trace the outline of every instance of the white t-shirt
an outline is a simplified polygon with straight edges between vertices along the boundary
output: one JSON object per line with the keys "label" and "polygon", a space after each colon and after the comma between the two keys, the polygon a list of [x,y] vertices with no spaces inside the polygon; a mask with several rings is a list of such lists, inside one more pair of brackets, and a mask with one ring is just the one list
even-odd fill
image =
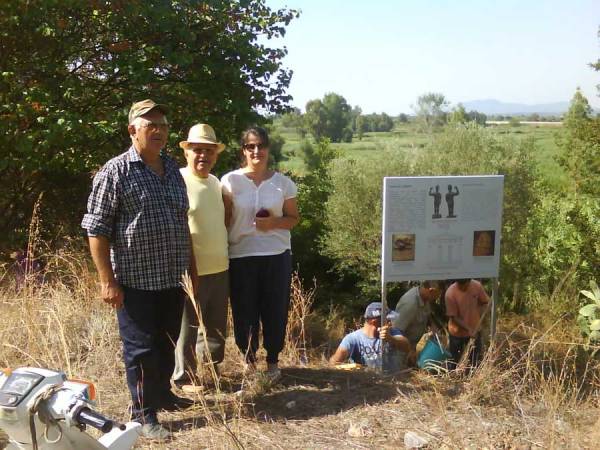
{"label": "white t-shirt", "polygon": [[262,208],[267,209],[273,217],[283,217],[283,205],[285,200],[295,198],[297,194],[297,187],[291,179],[277,172],[273,174],[271,178],[265,180],[257,187],[254,182],[243,173],[242,168],[223,175],[221,181],[224,194],[232,198],[233,208],[231,222],[228,233],[229,243],[229,258],[237,258],[251,256],[278,255],[291,248],[290,237],[290,231],[285,229],[276,229],[265,232],[256,230],[255,219],[256,213]]}

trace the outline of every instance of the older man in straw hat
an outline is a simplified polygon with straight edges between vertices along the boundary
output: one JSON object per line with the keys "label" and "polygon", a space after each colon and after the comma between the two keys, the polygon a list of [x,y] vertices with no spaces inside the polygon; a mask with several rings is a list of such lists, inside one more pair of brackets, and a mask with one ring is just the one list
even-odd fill
{"label": "older man in straw hat", "polygon": [[206,124],[196,124],[189,130],[188,139],[179,143],[184,152],[188,166],[180,170],[185,182],[189,201],[188,220],[198,276],[197,304],[195,305],[188,299],[185,304],[179,340],[176,349],[176,364],[173,376],[175,383],[185,391],[192,392],[201,388],[196,377],[197,362],[209,362],[217,374],[217,364],[223,361],[226,330],[229,289],[228,270],[229,266],[227,232],[225,224],[225,212],[219,179],[210,173],[225,145],[219,142],[212,127]]}
{"label": "older man in straw hat", "polygon": [[152,438],[168,438],[171,434],[158,423],[157,411],[178,409],[193,404],[190,400],[177,397],[171,390],[170,380],[174,365],[173,342],[178,339],[185,296],[180,285],[183,274],[190,268],[190,240],[187,218],[188,201],[184,182],[175,161],[160,152],[167,144],[168,126],[166,107],[148,99],[133,104],[130,110],[128,129],[132,144],[126,152],[108,161],[95,176],[82,226],[87,232],[92,256],[98,271],[102,300],[116,308],[126,370],[127,383],[132,399],[132,419],[143,423],[142,435]]}

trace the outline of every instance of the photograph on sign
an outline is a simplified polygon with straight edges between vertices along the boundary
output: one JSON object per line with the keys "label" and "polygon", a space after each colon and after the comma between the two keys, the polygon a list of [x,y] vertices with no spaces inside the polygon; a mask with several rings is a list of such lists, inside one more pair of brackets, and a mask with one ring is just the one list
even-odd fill
{"label": "photograph on sign", "polygon": [[473,256],[494,256],[495,240],[495,230],[481,230],[473,232]]}
{"label": "photograph on sign", "polygon": [[498,276],[502,214],[503,176],[445,176],[441,177],[384,177],[382,260],[383,281],[472,278],[489,278]]}
{"label": "photograph on sign", "polygon": [[415,234],[406,234],[400,233],[398,234],[393,234],[392,237],[393,246],[392,255],[392,261],[413,261],[415,258]]}

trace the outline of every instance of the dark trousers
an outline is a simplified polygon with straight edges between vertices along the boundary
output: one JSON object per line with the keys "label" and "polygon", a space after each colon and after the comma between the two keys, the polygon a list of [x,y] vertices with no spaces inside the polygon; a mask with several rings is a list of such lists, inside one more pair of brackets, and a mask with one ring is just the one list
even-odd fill
{"label": "dark trousers", "polygon": [[[186,298],[179,338],[175,352],[175,367],[172,379],[177,383],[194,382],[196,377],[197,363],[210,360],[214,365],[222,362],[224,358],[229,292],[229,279],[228,270],[219,273],[198,276],[198,291],[196,295],[196,306],[192,303],[191,299]],[[206,330],[206,343],[201,329],[201,325]],[[200,325],[200,316],[203,321]]]}
{"label": "dark trousers", "polygon": [[[456,366],[460,361],[467,345],[470,339],[469,337],[458,337],[449,335],[449,345],[448,350],[452,356],[452,363],[451,368],[456,368]],[[469,371],[478,365],[481,359],[482,345],[481,335],[478,333],[474,340],[473,345],[468,356]]]}
{"label": "dark trousers", "polygon": [[182,288],[177,288],[155,291],[147,291],[124,287],[124,306],[117,313],[120,335],[123,345],[123,354],[125,365],[127,382],[133,403],[132,410],[132,419],[142,422],[156,422],[156,410],[162,399],[169,396],[171,390],[170,379],[173,372],[175,359],[174,352],[180,329],[184,296]]}
{"label": "dark trousers", "polygon": [[235,340],[238,347],[246,356],[248,362],[254,362],[256,352],[258,348],[259,324],[262,324],[263,340],[263,345],[267,353],[267,363],[277,363],[279,354],[283,348],[284,344],[288,313],[292,264],[290,251],[288,250],[281,254],[269,256],[256,256],[230,259],[230,296],[234,325]]}

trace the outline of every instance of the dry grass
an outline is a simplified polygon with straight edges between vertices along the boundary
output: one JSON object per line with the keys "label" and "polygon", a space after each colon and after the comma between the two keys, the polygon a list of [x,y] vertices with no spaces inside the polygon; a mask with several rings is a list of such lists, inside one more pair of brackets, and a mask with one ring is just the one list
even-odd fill
{"label": "dry grass", "polygon": [[[314,290],[305,290],[294,277],[286,348],[282,354],[283,378],[275,386],[260,376],[245,376],[242,370],[243,359],[235,347],[231,336],[227,338],[226,355],[220,378],[211,372],[204,375],[206,390],[196,397],[197,405],[187,412],[161,414],[160,420],[176,433],[173,441],[161,443],[140,440],[139,448],[361,448],[396,448],[404,446],[405,432],[412,431],[427,439],[429,448],[594,448],[600,439],[599,411],[600,367],[597,361],[589,359],[578,341],[567,331],[571,324],[563,319],[543,329],[530,325],[522,317],[502,318],[496,345],[489,350],[481,367],[468,377],[455,373],[437,377],[419,372],[408,373],[399,378],[383,377],[371,372],[342,372],[326,366],[326,356],[344,332],[344,321],[333,311],[326,317],[310,312]],[[1,274],[0,299],[0,367],[36,366],[62,369],[70,375],[93,380],[99,391],[99,411],[125,421],[128,398],[115,313],[97,299],[95,276],[89,269],[86,257],[65,252],[52,255],[46,267],[46,283],[40,286],[32,276],[18,291],[10,275]]]}

